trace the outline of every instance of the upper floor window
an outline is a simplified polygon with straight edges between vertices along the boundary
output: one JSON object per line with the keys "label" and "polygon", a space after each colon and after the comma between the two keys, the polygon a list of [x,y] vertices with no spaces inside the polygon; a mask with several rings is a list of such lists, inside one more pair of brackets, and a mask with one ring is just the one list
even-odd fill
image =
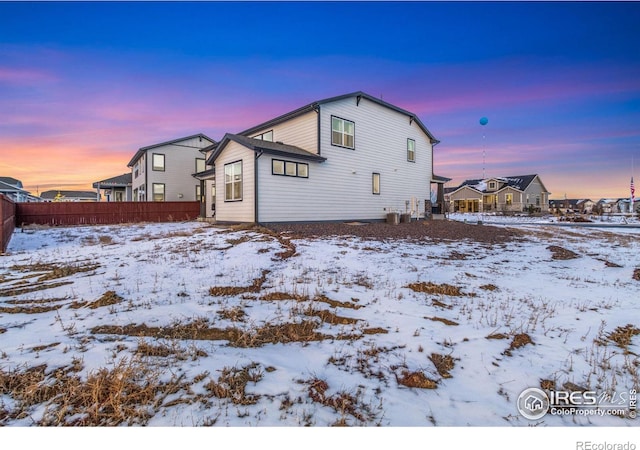
{"label": "upper floor window", "polygon": [[407,161],[411,162],[415,162],[415,140],[411,139],[407,139]]}
{"label": "upper floor window", "polygon": [[273,130],[269,130],[269,131],[263,133],[253,137],[255,138],[253,139],[259,139],[261,140],[273,142]]}
{"label": "upper floor window", "polygon": [[225,201],[242,201],[242,161],[238,161],[224,165],[225,175]]}
{"label": "upper floor window", "polygon": [[496,188],[496,183],[494,182],[490,182],[489,181],[488,186],[490,190],[495,190]]}
{"label": "upper floor window", "polygon": [[152,167],[154,171],[165,171],[165,155],[163,154],[158,154],[154,153],[152,156]]}
{"label": "upper floor window", "polygon": [[332,117],[332,145],[334,145],[354,149],[355,123],[350,121],[333,116]]}
{"label": "upper floor window", "polygon": [[195,163],[195,168],[196,172],[194,173],[199,173],[205,171],[206,169],[205,159],[201,158],[196,158]]}

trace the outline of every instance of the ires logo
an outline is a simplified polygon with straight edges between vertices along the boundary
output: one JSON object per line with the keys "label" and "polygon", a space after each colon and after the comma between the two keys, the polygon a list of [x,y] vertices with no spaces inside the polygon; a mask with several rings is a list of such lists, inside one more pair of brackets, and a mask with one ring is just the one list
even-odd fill
{"label": "ires logo", "polygon": [[547,414],[557,415],[606,416],[616,416],[636,419],[636,393],[635,389],[625,392],[611,394],[605,393],[598,395],[597,391],[586,390],[582,391],[560,390],[551,390],[547,391],[537,388],[528,388],[521,393],[517,401],[517,409],[522,416],[530,420],[539,420]]}

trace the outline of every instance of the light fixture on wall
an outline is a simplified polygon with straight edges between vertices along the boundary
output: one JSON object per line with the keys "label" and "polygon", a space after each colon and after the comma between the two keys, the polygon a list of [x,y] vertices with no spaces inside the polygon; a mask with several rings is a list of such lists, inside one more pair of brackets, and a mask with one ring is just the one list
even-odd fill
{"label": "light fixture on wall", "polygon": [[179,193],[178,196],[178,198],[183,198],[183,194]]}

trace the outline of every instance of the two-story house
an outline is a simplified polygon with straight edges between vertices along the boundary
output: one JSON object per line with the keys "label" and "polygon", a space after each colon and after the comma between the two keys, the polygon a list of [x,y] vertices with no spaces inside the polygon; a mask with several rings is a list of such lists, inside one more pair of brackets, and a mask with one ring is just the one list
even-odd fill
{"label": "two-story house", "polygon": [[549,212],[549,194],[538,174],[506,177],[496,177],[485,179],[466,180],[456,188],[448,190],[447,194],[449,201],[449,211],[454,212],[520,212],[530,210],[541,212]]}
{"label": "two-story house", "polygon": [[202,150],[214,144],[213,140],[203,134],[198,134],[140,148],[132,158],[128,164],[132,171],[132,189],[133,201],[200,201],[203,195],[201,184],[193,175],[205,170],[205,155]]}
{"label": "two-story house", "polygon": [[425,208],[430,208],[431,182],[439,182],[433,175],[433,147],[439,142],[415,114],[362,92],[357,92],[314,102],[237,134],[227,134],[210,152],[207,162],[216,175],[208,180],[207,191],[213,195],[212,204],[207,206],[207,217],[214,215],[218,222],[308,222],[312,221],[383,220],[389,212],[411,213],[416,217],[425,217]]}

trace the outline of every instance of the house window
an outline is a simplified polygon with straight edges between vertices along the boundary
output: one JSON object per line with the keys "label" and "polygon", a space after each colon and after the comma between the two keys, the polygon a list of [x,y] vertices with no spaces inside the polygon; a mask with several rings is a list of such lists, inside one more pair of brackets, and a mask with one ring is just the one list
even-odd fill
{"label": "house window", "polygon": [[153,183],[153,201],[158,202],[166,201],[165,200],[165,184],[163,183]]}
{"label": "house window", "polygon": [[205,159],[201,158],[196,158],[195,161],[195,173],[199,173],[205,171],[206,169]]}
{"label": "house window", "polygon": [[415,162],[415,140],[411,139],[407,139],[407,161],[411,162]]}
{"label": "house window", "polygon": [[494,182],[489,182],[489,189],[494,190],[496,189],[496,183]]}
{"label": "house window", "polygon": [[308,178],[308,164],[304,163],[298,163],[291,161],[287,161],[272,159],[272,174],[277,175],[295,177]]}
{"label": "house window", "polygon": [[372,176],[372,193],[375,195],[380,195],[380,174],[378,173],[373,173]]}
{"label": "house window", "polygon": [[513,194],[509,193],[505,194],[505,201],[506,205],[512,205],[513,199]]}
{"label": "house window", "polygon": [[201,185],[199,184],[195,186],[195,195],[196,201],[201,202],[202,200],[202,192]]}
{"label": "house window", "polygon": [[273,142],[273,130],[272,130],[265,132],[256,136],[254,136],[254,139],[256,139]]}
{"label": "house window", "polygon": [[225,201],[242,201],[242,161],[238,161],[231,163],[225,165]]}
{"label": "house window", "polygon": [[354,134],[355,127],[354,122],[332,116],[332,145],[354,149]]}
{"label": "house window", "polygon": [[165,171],[165,155],[163,154],[155,154],[155,152],[152,156],[152,167],[154,171]]}
{"label": "house window", "polygon": [[273,159],[272,162],[272,174],[275,175],[285,175],[285,162],[280,160],[277,160]]}
{"label": "house window", "polygon": [[538,196],[536,196],[536,206],[540,206],[540,197]]}

